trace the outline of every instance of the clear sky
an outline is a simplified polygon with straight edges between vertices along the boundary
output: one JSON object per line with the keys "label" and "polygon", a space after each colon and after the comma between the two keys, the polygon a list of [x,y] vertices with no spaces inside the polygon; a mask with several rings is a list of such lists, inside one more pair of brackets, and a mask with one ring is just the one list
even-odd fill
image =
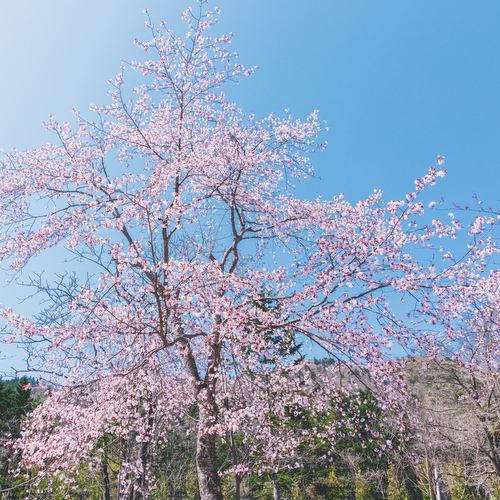
{"label": "clear sky", "polygon": [[[387,192],[386,199],[399,198],[412,189],[414,179],[424,174],[439,154],[446,156],[447,177],[434,188],[435,198],[443,197],[451,203],[468,204],[474,190],[490,205],[499,206],[500,122],[500,2],[496,0],[311,0],[212,0],[211,5],[222,7],[220,30],[235,32],[233,49],[239,53],[241,64],[260,67],[256,73],[226,91],[247,112],[254,110],[257,117],[288,108],[297,118],[304,118],[315,108],[330,127],[327,150],[312,159],[322,180],[311,183],[306,195],[331,197],[342,191],[353,202],[380,188]],[[65,0],[2,0],[0,10],[0,149],[28,149],[52,140],[41,124],[51,112],[58,121],[70,120],[72,107],[91,117],[87,105],[106,103],[107,80],[116,75],[121,59],[130,60],[140,57],[133,38],[148,39],[143,8],[148,8],[154,22],[162,21],[184,33],[178,13],[195,0],[87,0],[83,3]]]}

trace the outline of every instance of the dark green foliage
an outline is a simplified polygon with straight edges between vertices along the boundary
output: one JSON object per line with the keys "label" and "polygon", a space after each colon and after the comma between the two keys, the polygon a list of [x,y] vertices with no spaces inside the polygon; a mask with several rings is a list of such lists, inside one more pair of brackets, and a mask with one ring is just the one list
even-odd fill
{"label": "dark green foliage", "polygon": [[[345,397],[345,401],[342,407],[345,413],[344,419],[357,419],[363,422],[355,430],[355,435],[352,435],[352,430],[347,427],[341,427],[340,430],[344,437],[338,440],[335,447],[340,451],[350,451],[359,457],[357,467],[361,469],[368,467],[376,467],[386,470],[389,464],[387,455],[381,453],[381,445],[385,444],[388,440],[394,441],[396,440],[391,430],[384,427],[382,417],[382,413],[378,405],[376,397],[368,390],[364,390],[354,397]],[[395,445],[400,444],[396,441]]]}
{"label": "dark green foliage", "polygon": [[[270,357],[265,354],[259,357],[259,362],[265,364],[274,363],[274,359],[286,359],[295,356],[301,357],[300,350],[302,343],[298,341],[298,333],[290,329],[285,330],[281,329],[272,329],[263,332],[265,337],[266,343],[274,345],[275,353]],[[271,312],[275,314],[278,319],[279,315],[279,305],[269,292],[263,290],[260,294],[260,299],[254,302],[254,307],[265,312]],[[255,324],[260,327],[261,323],[256,319]]]}
{"label": "dark green foliage", "polygon": [[[0,489],[9,488],[21,484],[25,480],[17,478],[13,479],[9,474],[9,469],[16,467],[16,458],[10,449],[9,442],[13,439],[20,437],[22,421],[30,411],[34,409],[31,386],[36,385],[37,381],[31,378],[25,376],[19,379],[5,380],[0,379],[0,440],[1,444],[0,451]],[[9,492],[8,500],[15,500],[24,498],[25,489],[22,486]]]}
{"label": "dark green foliage", "polygon": [[31,395],[31,385],[37,381],[25,376],[18,379],[4,381],[0,378],[0,429],[3,434],[7,432],[14,437],[18,437],[22,418],[26,416],[34,407],[33,401]]}

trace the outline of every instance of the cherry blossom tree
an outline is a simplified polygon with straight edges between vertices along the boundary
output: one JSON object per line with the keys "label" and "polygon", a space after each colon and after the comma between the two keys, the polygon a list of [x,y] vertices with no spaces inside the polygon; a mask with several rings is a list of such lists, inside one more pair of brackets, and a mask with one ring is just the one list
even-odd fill
{"label": "cherry blossom tree", "polygon": [[[408,397],[398,363],[389,356],[394,342],[407,346],[416,341],[432,345],[430,336],[390,309],[398,297],[415,297],[425,315],[435,293],[448,304],[450,283],[474,289],[476,263],[498,249],[488,240],[465,261],[449,262],[442,272],[432,258],[419,264],[411,249],[429,249],[433,238],[453,238],[460,225],[438,221],[418,230],[427,209],[419,199],[421,191],[445,173],[432,167],[405,199],[384,203],[380,190],[353,206],[342,195],[329,199],[301,200],[294,195],[293,183],[315,176],[307,154],[322,148],[318,138],[321,128],[315,111],[304,121],[271,115],[258,121],[227,100],[222,86],[249,73],[227,48],[232,35],[212,37],[209,30],[218,20],[202,0],[196,14],[190,9],[183,13],[188,35],[181,40],[168,28],[147,23],[153,36],[148,43],[136,42],[144,50],[145,60],[124,65],[113,82],[108,105],[91,107],[95,119],[85,119],[75,110],[76,127],[50,120],[46,128],[57,136],[57,142],[35,150],[4,154],[0,172],[1,259],[16,274],[42,254],[59,255],[54,248],[64,248],[90,271],[86,280],[63,272],[51,283],[39,275],[32,279],[50,303],[36,321],[4,309],[3,314],[17,337],[41,346],[29,361],[45,373],[48,396],[33,414],[16,446],[23,454],[24,467],[36,473],[36,484],[56,476],[69,493],[75,486],[71,475],[83,463],[98,470],[103,458],[102,440],[107,434],[142,444],[121,463],[116,488],[120,498],[141,498],[155,487],[149,460],[168,439],[169,429],[188,417],[197,436],[196,467],[202,500],[222,500],[215,441],[239,433],[253,462],[238,463],[237,453],[231,471],[240,477],[250,470],[273,471],[281,464],[300,467],[299,447],[314,446],[319,437],[333,446],[340,435],[370,432],[370,423],[344,410],[341,403],[360,386],[354,367],[366,369],[382,410],[407,408]],[[301,341],[318,347],[337,360],[329,374],[315,378],[304,368],[307,362],[296,348]],[[316,416],[332,414],[320,427],[299,428],[290,424],[306,415],[312,422]],[[142,83],[127,92],[125,70],[138,72]],[[398,430],[404,436],[410,413],[399,410]]]}

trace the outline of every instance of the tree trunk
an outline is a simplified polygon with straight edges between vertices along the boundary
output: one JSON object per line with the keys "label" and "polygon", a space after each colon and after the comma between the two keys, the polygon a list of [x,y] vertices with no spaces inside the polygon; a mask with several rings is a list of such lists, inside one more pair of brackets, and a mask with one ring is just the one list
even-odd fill
{"label": "tree trunk", "polygon": [[272,483],[273,487],[273,500],[280,500],[279,490],[278,489],[277,482],[275,479]]}
{"label": "tree trunk", "polygon": [[[233,465],[235,468],[238,464],[238,460],[236,447],[233,430],[229,432],[230,439],[230,443],[233,461]],[[235,473],[235,500],[241,500],[241,487],[242,477],[239,473]],[[225,406],[228,411],[229,407],[227,398],[225,400]]]}
{"label": "tree trunk", "polygon": [[[198,430],[197,441],[197,454],[196,456],[198,480],[201,500],[223,500],[223,497],[219,477],[217,472],[216,455],[216,439],[215,434],[207,433],[202,424]],[[200,408],[200,421],[206,421],[206,412]]]}
{"label": "tree trunk", "polygon": [[[220,345],[218,341],[218,333],[215,327],[212,341],[214,348],[204,380],[200,379],[198,369],[189,342],[183,337],[184,333],[180,321],[175,319],[176,329],[176,335],[183,350],[182,355],[186,371],[189,376],[192,392],[197,399],[199,410],[199,426],[197,436],[196,463],[199,489],[201,500],[223,500],[221,484],[217,471],[216,456],[216,435],[207,431],[207,427],[211,427],[216,423],[218,410],[215,395],[215,389],[217,377],[217,368],[220,361]],[[215,314],[213,318],[214,325],[221,325],[221,315]]]}
{"label": "tree trunk", "polygon": [[103,500],[111,500],[110,483],[109,475],[108,470],[108,464],[106,452],[104,452],[101,461],[101,470],[103,482]]}
{"label": "tree trunk", "polygon": [[241,478],[239,474],[235,474],[235,499],[237,500],[241,500]]}
{"label": "tree trunk", "polygon": [[[482,425],[486,436],[489,447],[489,453],[487,450],[486,454],[493,464],[496,472],[497,476],[500,477],[500,458],[498,453],[499,445],[497,436],[494,430],[490,431],[487,424],[482,420]],[[490,427],[494,429],[494,424],[490,422]]]}
{"label": "tree trunk", "polygon": [[432,500],[436,500],[435,490],[434,485],[434,479],[432,475],[432,473],[429,466],[429,462],[427,456],[427,452],[426,455],[426,459],[425,464],[426,468],[426,472],[429,488],[429,495],[431,499]]}

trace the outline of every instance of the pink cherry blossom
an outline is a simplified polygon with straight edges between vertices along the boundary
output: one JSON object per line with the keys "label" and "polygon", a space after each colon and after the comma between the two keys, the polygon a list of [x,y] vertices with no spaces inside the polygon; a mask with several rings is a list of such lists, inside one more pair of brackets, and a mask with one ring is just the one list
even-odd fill
{"label": "pink cherry blossom", "polygon": [[[148,23],[152,39],[135,43],[144,50],[144,61],[134,61],[112,81],[108,104],[91,107],[93,120],[76,113],[77,128],[51,120],[45,124],[57,141],[35,150],[5,154],[0,172],[1,261],[15,273],[55,247],[64,248],[87,263],[91,278],[78,281],[70,276],[51,285],[38,284],[52,302],[40,322],[3,310],[2,315],[12,328],[12,337],[46,346],[33,356],[45,375],[47,398],[32,414],[15,446],[22,454],[25,469],[36,471],[38,483],[50,476],[72,482],[79,463],[98,468],[103,453],[100,441],[106,434],[142,443],[145,457],[156,452],[169,438],[169,432],[196,403],[200,415],[189,431],[197,433],[197,469],[202,499],[222,499],[215,459],[215,438],[233,432],[241,436],[252,460],[232,465],[237,474],[278,469],[282,463],[300,465],[297,449],[320,438],[333,447],[341,434],[357,435],[361,424],[354,407],[361,387],[368,384],[399,435],[407,440],[416,405],[400,373],[404,362],[393,359],[394,346],[442,357],[453,344],[459,358],[477,338],[491,333],[489,355],[498,360],[499,275],[489,264],[499,248],[488,232],[498,222],[478,215],[469,228],[470,247],[455,257],[448,251],[440,260],[433,256],[435,242],[455,238],[461,226],[455,220],[427,219],[419,194],[446,174],[432,166],[406,197],[385,203],[380,190],[352,205],[342,195],[308,200],[296,198],[291,184],[314,176],[307,152],[323,149],[317,110],[304,120],[272,114],[259,121],[228,102],[222,87],[230,80],[251,74],[227,48],[233,35],[210,38],[206,32],[217,20],[188,10],[183,13],[189,37],[178,38],[171,30]],[[154,490],[154,480],[146,458],[124,461],[120,484],[121,492]],[[336,362],[316,381],[296,344],[319,348]],[[298,429],[292,425],[292,414],[299,417],[307,412],[314,417],[330,412],[338,416],[313,429]],[[124,83],[130,68],[143,82],[128,93]],[[345,412],[346,396],[352,397],[352,412]]]}

